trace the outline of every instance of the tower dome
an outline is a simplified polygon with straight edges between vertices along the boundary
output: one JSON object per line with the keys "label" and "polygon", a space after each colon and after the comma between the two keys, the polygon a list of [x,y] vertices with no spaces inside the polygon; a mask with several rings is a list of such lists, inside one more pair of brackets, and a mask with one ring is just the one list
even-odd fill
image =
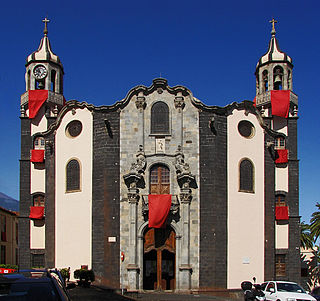
{"label": "tower dome", "polygon": [[53,53],[48,36],[48,33],[47,24],[49,21],[46,17],[43,21],[45,24],[44,32],[44,36],[41,40],[38,49],[28,56],[27,59],[26,66],[33,62],[42,61],[51,62],[58,65],[63,69],[62,63],[57,55]]}
{"label": "tower dome", "polygon": [[280,50],[278,42],[275,35],[276,33],[274,24],[278,21],[273,19],[270,21],[272,24],[271,39],[269,43],[269,46],[267,51],[259,60],[257,64],[256,69],[257,69],[262,66],[269,63],[275,63],[279,62],[284,63],[288,63],[292,65],[292,58],[289,56],[284,52]]}

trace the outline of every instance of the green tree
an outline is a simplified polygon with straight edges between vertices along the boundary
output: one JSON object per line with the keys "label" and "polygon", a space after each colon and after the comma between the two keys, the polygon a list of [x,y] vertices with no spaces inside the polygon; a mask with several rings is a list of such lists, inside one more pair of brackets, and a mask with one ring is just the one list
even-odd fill
{"label": "green tree", "polygon": [[318,210],[313,213],[312,214],[310,221],[310,230],[311,234],[314,238],[314,242],[315,240],[316,242],[320,235],[320,204],[318,203],[316,203],[316,206]]}
{"label": "green tree", "polygon": [[314,244],[314,241],[313,236],[311,233],[310,227],[309,225],[302,222],[300,225],[300,246],[305,249],[313,248]]}

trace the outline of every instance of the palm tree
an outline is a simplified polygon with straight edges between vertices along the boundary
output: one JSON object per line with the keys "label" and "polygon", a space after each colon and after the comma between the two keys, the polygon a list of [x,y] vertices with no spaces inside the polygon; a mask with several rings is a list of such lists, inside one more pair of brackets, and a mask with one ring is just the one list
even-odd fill
{"label": "palm tree", "polygon": [[313,236],[311,233],[309,225],[302,222],[300,225],[300,246],[304,249],[314,248],[313,247],[314,243]]}
{"label": "palm tree", "polygon": [[315,240],[316,242],[320,235],[320,204],[318,203],[317,202],[316,206],[318,209],[319,210],[313,213],[312,214],[310,221],[310,230],[311,234],[314,238],[314,242]]}

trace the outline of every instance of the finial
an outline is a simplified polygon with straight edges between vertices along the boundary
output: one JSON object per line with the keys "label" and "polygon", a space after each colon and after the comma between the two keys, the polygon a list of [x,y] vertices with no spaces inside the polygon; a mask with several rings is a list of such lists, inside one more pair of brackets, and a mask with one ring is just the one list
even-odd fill
{"label": "finial", "polygon": [[275,23],[277,23],[277,19],[276,21],[273,17],[272,20],[268,21],[271,23],[272,23],[272,29],[271,34],[274,35],[275,35],[276,32],[275,27]]}
{"label": "finial", "polygon": [[48,20],[46,16],[44,20],[41,21],[45,23],[44,34],[46,37],[48,33],[47,24],[48,23],[50,22],[49,18]]}

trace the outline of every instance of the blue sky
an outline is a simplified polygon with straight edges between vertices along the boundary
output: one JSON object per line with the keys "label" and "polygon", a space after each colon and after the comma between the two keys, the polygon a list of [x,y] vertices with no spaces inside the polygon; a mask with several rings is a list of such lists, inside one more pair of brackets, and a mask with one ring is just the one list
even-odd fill
{"label": "blue sky", "polygon": [[318,172],[320,168],[318,154],[320,125],[317,106],[320,102],[318,89],[319,83],[319,55],[320,51],[319,26],[320,1],[306,1],[258,0],[242,1],[231,0],[219,1],[198,0],[160,1],[96,1],[5,1],[1,4],[0,19],[1,46],[0,91],[0,166],[0,191],[19,200],[20,121],[19,116],[19,106],[20,96],[25,90],[24,74],[26,57],[38,48],[43,32],[42,20],[46,15],[51,21],[48,27],[52,50],[60,57],[65,69],[64,94],[67,100],[74,99],[98,105],[111,104],[123,98],[132,87],[142,84],[150,87],[153,78],[161,76],[167,79],[170,86],[184,85],[206,104],[224,106],[234,101],[252,100],[255,95],[255,67],[258,60],[267,50],[271,28],[269,21],[273,17],[278,20],[276,28],[280,48],[293,58],[293,90],[299,97],[300,212],[304,221],[308,222],[319,198],[320,189]]}

